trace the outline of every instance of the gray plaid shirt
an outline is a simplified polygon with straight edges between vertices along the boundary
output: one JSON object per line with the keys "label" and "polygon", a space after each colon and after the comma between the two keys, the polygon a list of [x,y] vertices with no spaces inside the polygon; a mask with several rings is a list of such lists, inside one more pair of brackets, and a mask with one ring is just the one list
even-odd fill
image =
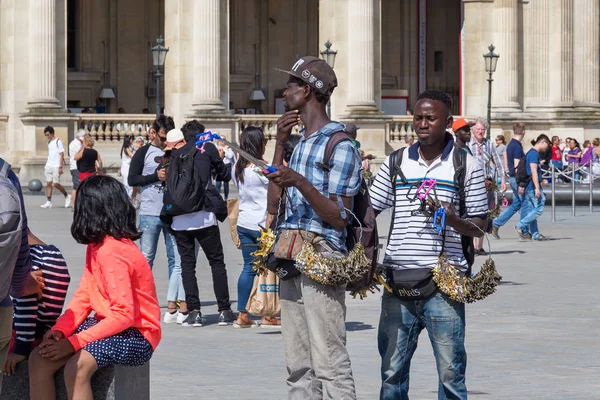
{"label": "gray plaid shirt", "polygon": [[484,138],[481,143],[478,143],[474,137],[468,144],[468,148],[470,149],[472,154],[476,159],[483,171],[486,178],[494,178],[494,169],[497,175],[496,177],[505,177],[504,162],[500,158],[496,150],[496,146],[491,141]]}

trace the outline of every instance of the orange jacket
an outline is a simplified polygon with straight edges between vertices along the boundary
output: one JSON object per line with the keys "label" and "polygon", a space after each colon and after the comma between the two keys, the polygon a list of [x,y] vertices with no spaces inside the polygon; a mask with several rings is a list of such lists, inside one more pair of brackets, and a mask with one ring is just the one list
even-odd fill
{"label": "orange jacket", "polygon": [[[160,312],[153,275],[148,263],[139,248],[129,239],[120,240],[107,236],[102,244],[89,244],[86,253],[86,266],[78,288],[69,304],[52,329],[62,332],[77,351],[89,343],[119,333],[130,327],[137,328],[155,349],[161,340]],[[100,321],[97,325],[79,333],[73,334],[93,310],[96,318]]]}

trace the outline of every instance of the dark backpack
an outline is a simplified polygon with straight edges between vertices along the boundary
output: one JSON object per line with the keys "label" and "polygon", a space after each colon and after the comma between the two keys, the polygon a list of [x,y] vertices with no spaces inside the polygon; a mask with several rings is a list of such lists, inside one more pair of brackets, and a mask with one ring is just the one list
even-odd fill
{"label": "dark backpack", "polygon": [[[453,162],[455,171],[454,178],[454,182],[458,189],[459,199],[459,214],[461,218],[465,218],[467,213],[466,208],[466,195],[464,190],[466,173],[467,151],[459,151],[456,147],[453,152]],[[407,182],[406,178],[401,169],[403,156],[406,146],[393,152],[390,156],[389,165],[390,175],[393,188],[398,176],[404,184]],[[463,254],[468,264],[467,276],[470,276],[471,270],[475,257],[473,238],[465,235],[461,235],[461,242]],[[394,216],[392,216],[390,227],[390,232],[388,236],[390,238],[393,228]],[[394,208],[396,203],[396,190],[394,190]]]}
{"label": "dark backpack", "polygon": [[526,155],[520,158],[520,159],[517,167],[515,176],[517,184],[521,187],[526,187],[529,183],[531,181],[531,177],[532,176],[527,173],[526,164]]}
{"label": "dark backpack", "polygon": [[167,190],[164,196],[164,211],[167,216],[176,216],[201,211],[204,205],[205,188],[202,184],[199,173],[196,168],[194,159],[198,151],[195,147],[188,152],[179,154],[172,157],[168,169],[166,185]]}
{"label": "dark backpack", "polygon": [[[352,211],[356,219],[349,215],[349,223],[347,227],[346,244],[349,252],[359,240],[364,247],[366,256],[371,261],[371,265],[369,269],[359,281],[348,284],[346,289],[351,292],[356,293],[370,287],[374,280],[374,275],[377,265],[378,260],[379,242],[376,220],[376,215],[371,203],[368,187],[364,179],[361,174],[361,185],[359,191],[353,198],[353,209]],[[329,162],[337,145],[344,141],[352,141],[344,131],[339,131],[331,136],[326,146],[324,154],[323,162],[320,166],[328,172],[329,168]],[[361,224],[362,226],[362,238],[361,235]]]}

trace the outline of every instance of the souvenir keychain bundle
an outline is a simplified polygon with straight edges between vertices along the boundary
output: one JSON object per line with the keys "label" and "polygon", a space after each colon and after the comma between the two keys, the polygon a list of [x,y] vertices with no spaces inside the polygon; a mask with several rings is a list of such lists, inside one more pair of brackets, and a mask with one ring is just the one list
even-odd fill
{"label": "souvenir keychain bundle", "polygon": [[[437,265],[432,269],[433,277],[438,289],[457,302],[470,303],[481,300],[494,293],[501,278],[496,269],[495,263],[490,256],[483,264],[480,271],[472,277],[463,275],[457,268],[450,263],[445,252],[446,226],[446,210],[438,199],[435,188],[436,182],[433,178],[422,181],[413,200],[420,200],[420,204],[417,210],[412,211],[412,216],[422,214],[427,217],[425,223],[431,222],[435,230],[442,235],[442,248]],[[387,284],[382,274],[378,273],[377,279],[388,291],[393,292],[391,287]],[[433,205],[436,209],[432,214],[431,209]],[[473,222],[469,221],[475,226]]]}

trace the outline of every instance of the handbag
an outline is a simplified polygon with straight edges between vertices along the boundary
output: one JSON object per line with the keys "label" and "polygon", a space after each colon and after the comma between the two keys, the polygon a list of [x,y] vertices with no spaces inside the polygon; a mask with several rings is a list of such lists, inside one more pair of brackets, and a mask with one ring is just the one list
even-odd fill
{"label": "handbag", "polygon": [[241,248],[241,242],[237,230],[237,222],[239,215],[239,198],[233,199],[227,199],[227,214],[229,221],[230,232],[233,244],[239,249]]}
{"label": "handbag", "polygon": [[297,255],[299,254],[302,249],[304,242],[307,241],[311,242],[318,236],[311,232],[303,231],[296,229],[283,229],[282,228],[275,245],[274,255],[276,259],[291,260],[295,260]]}
{"label": "handbag", "polygon": [[393,270],[388,268],[387,272],[387,282],[391,287],[394,295],[403,300],[421,300],[426,299],[436,292],[437,286],[433,278],[433,274],[432,269],[428,268],[412,269]]}
{"label": "handbag", "polygon": [[279,278],[276,274],[271,271],[267,271],[264,273],[258,274],[255,276],[253,285],[248,302],[246,305],[247,312],[253,315],[258,316],[279,317],[280,313]]}

